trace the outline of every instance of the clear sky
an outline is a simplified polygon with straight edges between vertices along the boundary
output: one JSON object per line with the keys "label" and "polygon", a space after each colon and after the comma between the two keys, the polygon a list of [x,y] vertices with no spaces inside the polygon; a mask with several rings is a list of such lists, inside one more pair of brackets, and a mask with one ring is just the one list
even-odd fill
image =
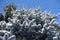
{"label": "clear sky", "polygon": [[[7,5],[13,2],[16,6],[17,5],[18,10],[19,9],[23,6],[25,6],[27,8],[36,8],[37,6],[41,8],[42,11],[48,10],[49,12],[51,10],[53,14],[56,14],[60,12],[60,0],[0,0],[0,12],[2,12],[4,16],[3,6]],[[59,14],[57,21],[60,23],[60,16]]]}

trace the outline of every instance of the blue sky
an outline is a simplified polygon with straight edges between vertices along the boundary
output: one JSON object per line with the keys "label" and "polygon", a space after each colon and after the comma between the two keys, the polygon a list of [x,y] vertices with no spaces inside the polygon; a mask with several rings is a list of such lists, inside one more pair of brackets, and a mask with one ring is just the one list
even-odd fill
{"label": "blue sky", "polygon": [[[13,2],[17,7],[19,9],[23,7],[21,6],[25,6],[27,8],[33,8],[40,7],[42,11],[48,10],[49,12],[51,9],[52,12],[50,13],[56,14],[60,12],[60,0],[0,0],[0,12],[2,12],[4,16],[4,14],[5,14],[3,10],[3,6],[7,5]],[[57,19],[57,20],[60,24],[60,14]]]}

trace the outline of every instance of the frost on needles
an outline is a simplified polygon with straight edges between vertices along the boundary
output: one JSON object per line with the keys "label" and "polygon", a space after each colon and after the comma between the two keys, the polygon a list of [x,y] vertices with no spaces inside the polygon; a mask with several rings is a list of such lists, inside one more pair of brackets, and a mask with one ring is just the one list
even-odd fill
{"label": "frost on needles", "polygon": [[[54,20],[56,19],[58,15],[56,14],[57,15],[53,15],[49,12],[47,11],[42,12],[40,8],[32,9],[25,9],[23,8],[19,10],[16,10],[16,7],[14,5],[10,4],[11,5],[6,5],[8,6],[4,7],[4,12],[5,10],[6,14],[4,17],[1,15],[3,19],[0,21],[0,40],[60,40],[60,24]],[[0,17],[0,19],[1,19],[1,18]]]}

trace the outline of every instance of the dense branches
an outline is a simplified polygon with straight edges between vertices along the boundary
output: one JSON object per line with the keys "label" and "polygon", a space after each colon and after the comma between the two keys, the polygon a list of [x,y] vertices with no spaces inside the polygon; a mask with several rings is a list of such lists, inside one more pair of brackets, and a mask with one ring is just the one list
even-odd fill
{"label": "dense branches", "polygon": [[[1,30],[3,31],[1,32],[1,31],[0,32],[2,33],[0,35],[0,39],[3,40],[60,40],[60,30],[56,30],[59,29],[60,29],[60,25],[56,22],[55,21],[55,17],[56,19],[57,15],[53,15],[48,12],[49,11],[42,12],[39,8],[37,9],[32,10],[34,9],[30,10],[32,9],[25,9],[17,10],[16,12],[16,7],[14,5],[10,4],[11,5],[6,6],[4,10],[5,10],[6,14],[5,16],[5,20],[2,19],[0,23],[0,27],[1,29],[0,30]],[[2,38],[2,34],[3,33],[4,34]],[[14,11],[13,12],[13,10],[14,10]],[[12,13],[13,13],[13,14],[12,15]],[[3,17],[3,16],[2,15],[2,17]],[[0,17],[0,19],[1,19],[1,18]],[[4,33],[4,31],[5,31],[5,32]]]}

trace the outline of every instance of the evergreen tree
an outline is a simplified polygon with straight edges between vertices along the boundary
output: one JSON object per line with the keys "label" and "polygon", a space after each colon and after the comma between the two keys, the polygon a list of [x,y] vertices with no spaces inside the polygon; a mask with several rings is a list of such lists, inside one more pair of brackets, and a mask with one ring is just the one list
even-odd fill
{"label": "evergreen tree", "polygon": [[5,15],[5,21],[8,22],[8,17],[11,18],[12,14],[11,12],[14,10],[16,10],[16,6],[12,3],[4,7]]}

